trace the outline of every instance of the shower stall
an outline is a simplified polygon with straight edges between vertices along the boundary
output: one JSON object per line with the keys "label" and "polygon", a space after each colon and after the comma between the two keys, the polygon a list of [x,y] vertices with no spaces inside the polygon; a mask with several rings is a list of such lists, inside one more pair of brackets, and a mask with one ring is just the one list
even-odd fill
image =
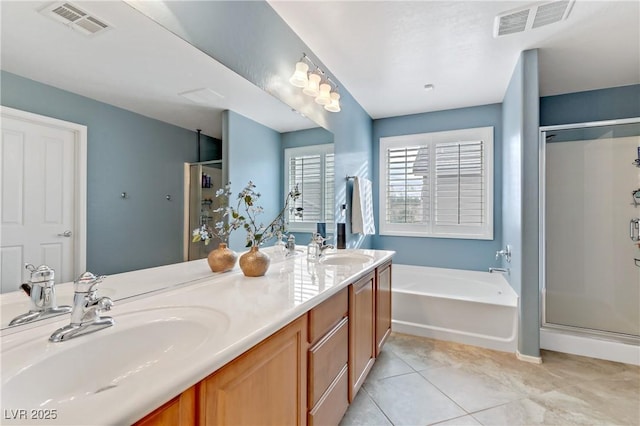
{"label": "shower stall", "polygon": [[184,260],[195,260],[205,258],[211,250],[216,248],[221,240],[214,238],[207,246],[202,242],[192,242],[192,231],[204,224],[214,226],[216,220],[220,220],[220,216],[215,211],[220,205],[220,201],[215,194],[218,189],[224,186],[223,179],[222,160],[186,164],[185,179],[187,186],[185,190],[185,245]]}
{"label": "shower stall", "polygon": [[640,362],[640,118],[568,125],[540,127],[541,242],[541,348],[632,363]]}

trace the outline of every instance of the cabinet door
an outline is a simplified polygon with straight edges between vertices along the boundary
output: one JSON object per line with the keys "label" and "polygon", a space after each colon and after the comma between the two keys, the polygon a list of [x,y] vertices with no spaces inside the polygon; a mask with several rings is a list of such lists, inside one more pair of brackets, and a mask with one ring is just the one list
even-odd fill
{"label": "cabinet door", "polygon": [[377,268],[376,287],[376,357],[377,357],[391,331],[391,323],[392,319],[391,310],[391,299],[392,267],[390,262]]}
{"label": "cabinet door", "polygon": [[196,426],[196,391],[194,386],[175,398],[154,411],[139,421],[135,423],[135,426]]}
{"label": "cabinet door", "polygon": [[375,357],[375,331],[374,326],[375,312],[374,283],[375,273],[372,272],[350,286],[349,295],[349,402],[353,401],[373,364]]}
{"label": "cabinet door", "polygon": [[201,382],[200,389],[200,425],[306,425],[307,384],[306,380],[307,368],[307,319],[306,314],[282,329]]}

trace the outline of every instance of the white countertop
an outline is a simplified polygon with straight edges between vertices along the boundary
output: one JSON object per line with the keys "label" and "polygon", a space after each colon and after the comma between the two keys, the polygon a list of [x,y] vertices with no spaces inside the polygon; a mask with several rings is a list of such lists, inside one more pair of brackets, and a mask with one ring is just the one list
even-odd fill
{"label": "white countertop", "polygon": [[[309,262],[304,255],[272,263],[266,275],[258,278],[245,278],[237,265],[232,272],[221,274],[211,274],[205,259],[116,275],[106,278],[100,286],[109,289],[140,285],[140,293],[155,280],[170,284],[172,280],[183,285],[116,302],[109,314],[117,323],[112,327],[60,343],[49,343],[48,338],[56,329],[69,323],[69,317],[47,321],[28,327],[4,330],[2,338],[2,424],[128,424],[136,421],[193,385],[385,261],[390,260],[395,252],[374,250],[339,250],[371,256],[372,260],[364,264],[332,266]],[[160,355],[145,358],[143,365],[127,365],[117,378],[107,383],[100,383],[102,365],[93,361],[110,352],[104,369],[121,368],[139,347]],[[176,320],[197,320],[198,329],[175,338],[175,345],[166,341]],[[69,365],[69,371],[45,371],[44,377],[31,377],[28,383],[19,383],[13,376],[30,377],[29,370],[45,362],[53,366]],[[155,314],[158,318],[145,336],[126,333],[140,321],[149,321]],[[37,392],[41,383],[66,383],[53,395]],[[55,410],[56,419],[38,420],[31,415],[51,414],[45,410]],[[81,357],[69,360],[73,349],[80,346]],[[90,381],[96,379],[95,389],[83,384]],[[83,386],[92,391],[78,392]],[[23,419],[11,419],[24,413]],[[93,347],[102,352],[92,354]],[[72,385],[79,380],[82,386]]]}

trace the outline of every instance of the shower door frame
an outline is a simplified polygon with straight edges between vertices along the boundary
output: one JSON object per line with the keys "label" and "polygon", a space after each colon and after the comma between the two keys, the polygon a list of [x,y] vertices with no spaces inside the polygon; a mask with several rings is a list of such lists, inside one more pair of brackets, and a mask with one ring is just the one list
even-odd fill
{"label": "shower door frame", "polygon": [[539,127],[539,246],[539,286],[540,308],[540,329],[561,331],[570,334],[636,345],[640,345],[640,338],[627,334],[597,330],[587,328],[550,323],[546,321],[546,247],[545,243],[546,235],[546,142],[546,136],[548,131],[568,130],[640,123],[640,117],[633,118],[609,120]]}

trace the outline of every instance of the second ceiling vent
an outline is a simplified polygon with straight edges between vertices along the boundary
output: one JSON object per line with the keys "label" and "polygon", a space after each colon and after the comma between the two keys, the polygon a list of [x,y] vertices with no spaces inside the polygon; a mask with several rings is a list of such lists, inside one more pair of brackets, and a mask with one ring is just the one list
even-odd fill
{"label": "second ceiling vent", "polygon": [[498,15],[495,19],[493,35],[497,37],[525,31],[558,22],[567,19],[570,13],[575,0],[559,0],[529,6],[512,10]]}
{"label": "second ceiling vent", "polygon": [[39,12],[77,31],[86,35],[94,35],[106,31],[112,27],[104,21],[94,16],[77,6],[68,2],[50,4]]}

